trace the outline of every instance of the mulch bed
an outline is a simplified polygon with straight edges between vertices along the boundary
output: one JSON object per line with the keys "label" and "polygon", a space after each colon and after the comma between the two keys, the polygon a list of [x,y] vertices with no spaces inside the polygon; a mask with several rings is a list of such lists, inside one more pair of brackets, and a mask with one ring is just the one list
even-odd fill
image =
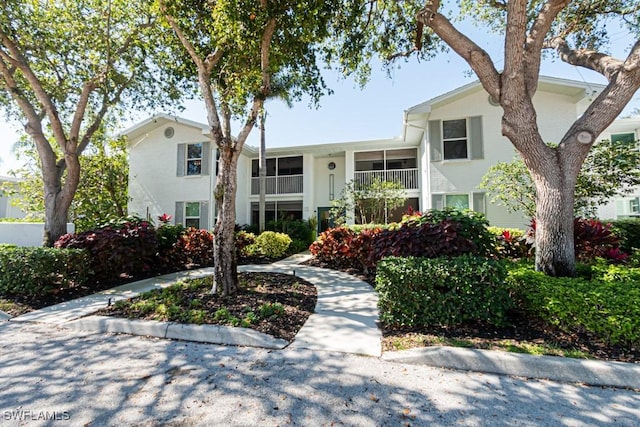
{"label": "mulch bed", "polygon": [[[185,288],[182,292],[183,299],[180,306],[183,311],[188,311],[192,306],[191,301],[199,299],[198,308],[207,312],[201,323],[208,324],[229,324],[227,322],[216,319],[214,314],[220,309],[227,309],[230,316],[241,319],[245,318],[249,312],[258,313],[261,306],[265,304],[281,303],[284,307],[285,314],[266,318],[262,318],[250,323],[247,327],[269,335],[291,341],[310,315],[314,312],[317,299],[317,292],[315,286],[304,280],[290,275],[275,273],[240,273],[239,278],[241,285],[237,294],[228,297],[224,297],[210,293],[210,278],[200,287],[196,289]],[[160,318],[153,313],[144,315],[130,307],[119,309],[117,304],[94,314],[138,319],[167,321],[172,319],[168,317]]]}

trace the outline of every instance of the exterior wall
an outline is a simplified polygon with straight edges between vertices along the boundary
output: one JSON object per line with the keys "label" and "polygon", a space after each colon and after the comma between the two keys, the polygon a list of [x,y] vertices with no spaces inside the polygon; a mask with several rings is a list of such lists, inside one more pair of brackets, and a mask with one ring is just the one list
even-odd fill
{"label": "exterior wall", "polygon": [[[317,207],[332,207],[332,200],[340,198],[341,193],[347,181],[346,176],[346,161],[344,155],[340,156],[324,156],[315,158],[313,170],[314,176],[314,182],[312,188],[315,197],[315,203],[313,207],[314,212],[317,213]],[[331,198],[330,175],[334,175],[333,182],[333,199]],[[333,161],[336,165],[335,169],[329,171],[328,164]]]}
{"label": "exterior wall", "polygon": [[[9,222],[5,223],[0,222],[0,243],[9,244],[26,247],[42,246],[44,233],[44,223]],[[71,233],[75,232],[75,227],[73,223],[67,223],[67,232]]]}
{"label": "exterior wall", "polygon": [[[171,123],[176,133],[172,138],[166,138],[163,132],[168,125],[159,126],[138,140],[130,141],[129,161],[130,165],[129,180],[129,194],[131,198],[128,208],[130,214],[136,214],[142,217],[148,217],[155,221],[157,217],[165,213],[175,216],[175,202],[180,201],[209,201],[212,193],[212,186],[211,175],[177,177],[177,152],[179,143],[192,143],[203,142],[208,139],[202,134],[201,130],[175,123]],[[215,168],[215,162],[210,162],[210,167]]]}
{"label": "exterior wall", "polygon": [[[429,120],[447,120],[477,116],[482,116],[482,125],[484,158],[473,160],[449,160],[432,162],[428,165],[429,171],[428,177],[429,181],[428,190],[431,194],[445,193],[452,194],[468,194],[471,201],[471,193],[480,191],[477,186],[490,167],[500,161],[509,162],[513,159],[516,152],[509,140],[501,135],[501,125],[502,109],[489,104],[487,94],[483,91],[477,91],[459,100],[434,108],[429,116]],[[545,141],[556,142],[560,140],[567,128],[577,118],[577,108],[574,100],[567,96],[542,91],[538,91],[533,101],[538,112],[538,121],[541,134]],[[506,209],[491,204],[488,199],[485,201],[487,218],[492,225],[523,228],[529,222],[522,215],[509,213]],[[431,200],[426,200],[429,207]]]}

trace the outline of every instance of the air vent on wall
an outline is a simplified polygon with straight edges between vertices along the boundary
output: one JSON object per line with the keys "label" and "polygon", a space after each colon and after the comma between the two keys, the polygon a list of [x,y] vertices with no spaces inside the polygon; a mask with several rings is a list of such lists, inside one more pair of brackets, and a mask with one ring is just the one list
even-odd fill
{"label": "air vent on wall", "polygon": [[165,127],[164,134],[167,139],[168,137],[168,139],[173,137],[175,132],[173,127],[167,127],[166,129]]}

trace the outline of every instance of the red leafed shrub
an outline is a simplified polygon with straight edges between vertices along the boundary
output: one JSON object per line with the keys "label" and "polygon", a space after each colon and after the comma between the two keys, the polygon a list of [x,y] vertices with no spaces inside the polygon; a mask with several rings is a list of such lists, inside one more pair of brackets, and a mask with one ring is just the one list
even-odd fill
{"label": "red leafed shrub", "polygon": [[357,233],[346,227],[337,227],[325,231],[319,235],[315,242],[311,243],[310,250],[311,254],[315,256],[318,260],[329,264],[336,267],[344,267],[348,268],[353,266],[353,257],[351,249],[351,244]]}
{"label": "red leafed shrub", "polygon": [[369,261],[373,266],[381,259],[388,256],[406,257],[410,256],[432,258],[443,256],[457,256],[475,251],[476,247],[472,240],[461,236],[459,232],[461,227],[460,223],[446,220],[439,223],[405,223],[397,230],[383,230],[376,237],[372,252]]}
{"label": "red leafed shrub", "polygon": [[213,266],[213,234],[206,230],[189,227],[178,240],[176,244],[176,251],[182,254],[186,267],[201,266],[199,267]]}
{"label": "red leafed shrub", "polygon": [[235,233],[235,241],[236,251],[237,257],[247,256],[246,249],[247,247],[252,244],[256,242],[256,234],[242,230]]}
{"label": "red leafed shrub", "polygon": [[158,242],[156,231],[148,221],[137,219],[129,219],[119,223],[115,223],[93,230],[86,231],[78,234],[68,234],[63,236],[55,243],[55,247],[60,248],[86,249],[91,254],[91,266],[94,276],[97,280],[109,280],[121,277],[132,277],[145,274],[154,269],[155,265]]}
{"label": "red leafed shrub", "polygon": [[[620,238],[616,236],[612,230],[612,224],[608,223],[603,224],[601,221],[594,219],[576,218],[574,221],[574,245],[576,258],[580,261],[590,261],[597,257],[607,259],[614,262],[623,262],[629,256],[620,250]],[[528,238],[533,242],[535,238],[536,222],[533,218],[528,233]]]}

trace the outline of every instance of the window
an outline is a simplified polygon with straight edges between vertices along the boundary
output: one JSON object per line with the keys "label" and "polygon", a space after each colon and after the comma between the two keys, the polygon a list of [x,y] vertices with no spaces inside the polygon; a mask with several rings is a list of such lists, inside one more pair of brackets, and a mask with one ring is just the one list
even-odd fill
{"label": "window", "polygon": [[636,140],[635,135],[633,132],[632,133],[612,134],[611,137],[611,142],[616,142],[623,143],[634,144]]}
{"label": "window", "polygon": [[[302,201],[277,201],[273,202],[265,202],[265,218],[266,222],[277,220],[302,220],[303,216]],[[259,203],[254,202],[251,204],[252,218],[251,223],[256,226],[259,222]]]}
{"label": "window", "polygon": [[634,198],[629,201],[629,209],[632,214],[636,214],[640,213],[640,198],[636,198],[638,197]]}
{"label": "window", "polygon": [[445,207],[449,207],[459,209],[469,209],[469,197],[466,193],[462,195],[445,195]]}
{"label": "window", "polygon": [[200,175],[202,171],[202,167],[203,149],[202,143],[197,143],[193,144],[187,144],[187,163],[186,167],[187,175]]}
{"label": "window", "polygon": [[466,119],[458,119],[456,120],[442,121],[444,160],[458,159],[468,159],[467,148],[467,126]]}
{"label": "window", "polygon": [[194,227],[198,229],[200,228],[200,202],[185,202],[185,217],[184,215],[185,223],[185,227]]}

